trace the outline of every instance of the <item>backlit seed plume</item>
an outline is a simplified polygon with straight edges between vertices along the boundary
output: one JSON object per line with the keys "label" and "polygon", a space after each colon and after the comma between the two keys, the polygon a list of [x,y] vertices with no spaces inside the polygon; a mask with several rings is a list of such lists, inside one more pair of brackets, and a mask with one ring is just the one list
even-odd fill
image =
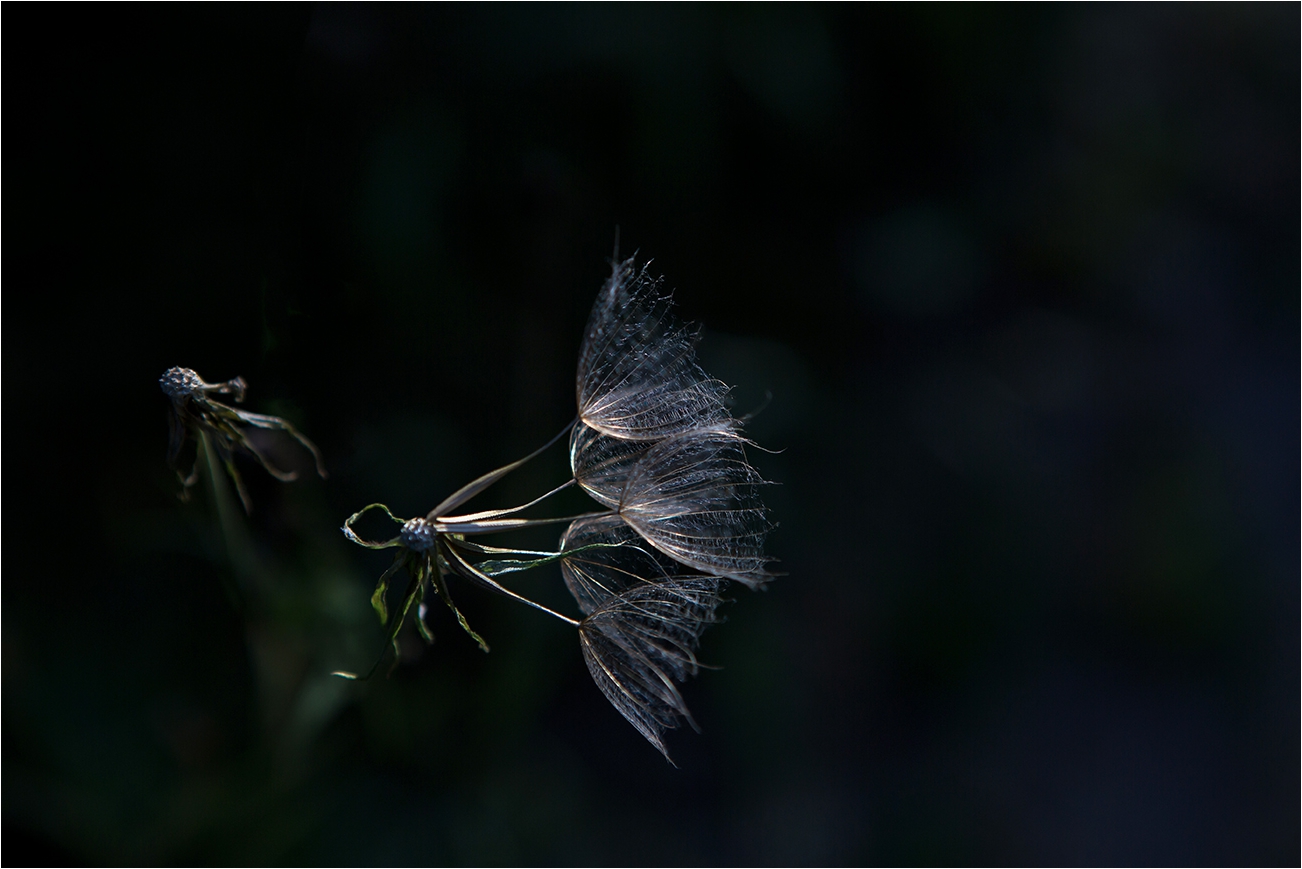
{"label": "backlit seed plume", "polygon": [[770,528],[758,491],[764,480],[746,461],[743,437],[731,431],[702,430],[652,443],[619,440],[578,425],[571,436],[571,463],[575,480],[592,497],[615,510],[646,541],[676,561],[706,573],[734,579],[754,587],[768,579],[762,545]]}
{"label": "backlit seed plume", "polygon": [[636,586],[623,592],[587,616],[579,625],[581,646],[586,665],[599,689],[623,716],[668,759],[662,736],[664,730],[676,728],[681,717],[697,728],[675,684],[697,673],[698,665],[694,652],[702,632],[715,618],[722,581],[713,577],[692,577]]}
{"label": "backlit seed plume", "polygon": [[771,527],[758,492],[764,481],[746,461],[743,438],[728,432],[704,431],[690,433],[655,444],[631,469],[618,509],[619,515],[647,542],[679,563],[716,576],[737,580],[755,589],[771,578],[762,546]]}
{"label": "backlit seed plume", "polygon": [[725,579],[695,574],[645,543],[617,514],[584,517],[573,522],[562,537],[560,549],[568,554],[560,560],[567,586],[587,617],[578,625],[585,662],[598,687],[622,715],[668,758],[662,739],[664,730],[675,728],[681,718],[692,719],[675,685],[698,671],[695,650],[704,629],[713,622]]}
{"label": "backlit seed plume", "polygon": [[723,403],[728,387],[706,375],[695,360],[696,331],[673,316],[670,297],[661,293],[660,281],[649,276],[644,266],[636,269],[633,258],[614,264],[612,274],[603,287],[591,313],[578,359],[577,394],[580,420],[590,427],[618,439],[657,440],[700,428],[731,427],[735,424]]}
{"label": "backlit seed plume", "polygon": [[650,583],[664,582],[690,571],[644,542],[634,530],[616,514],[582,517],[571,524],[561,538],[559,550],[568,553],[560,562],[565,583],[584,614],[590,614],[617,596],[633,588]]}
{"label": "backlit seed plume", "polygon": [[638,460],[655,445],[653,441],[624,440],[609,436],[579,422],[572,431],[570,442],[570,457],[572,472],[577,483],[586,493],[607,507],[618,508],[630,473]]}

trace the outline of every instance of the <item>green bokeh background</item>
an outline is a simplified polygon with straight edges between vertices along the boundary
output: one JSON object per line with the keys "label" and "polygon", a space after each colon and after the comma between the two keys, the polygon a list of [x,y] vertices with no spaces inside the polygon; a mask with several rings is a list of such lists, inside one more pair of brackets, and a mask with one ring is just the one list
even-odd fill
{"label": "green bokeh background", "polygon": [[[11,60],[5,86],[5,576],[3,596],[3,851],[6,863],[573,864],[1296,864],[1299,859],[1299,6],[654,5],[9,7]],[[604,701],[586,673],[572,629],[518,605],[455,585],[459,605],[494,648],[486,657],[437,609],[431,649],[409,636],[394,677],[359,687],[326,675],[369,665],[382,637],[366,599],[388,556],[348,546],[337,529],[347,514],[377,499],[410,517],[463,483],[538,446],[572,418],[575,354],[619,226],[623,249],[655,258],[686,317],[704,324],[703,364],[731,385],[739,415],[772,400],[750,426],[778,528],[770,547],[788,575],[760,595],[740,590],[701,652],[711,669],[684,689],[703,731],[672,734],[673,769]],[[243,465],[255,506],[234,568],[204,488],[185,506],[165,465],[167,403],[155,382],[170,365],[250,382],[248,409],[287,416],[322,447],[332,477],[283,485]],[[484,496],[484,507],[520,503],[565,479],[560,449]],[[522,579],[546,602],[567,605],[558,573]]]}

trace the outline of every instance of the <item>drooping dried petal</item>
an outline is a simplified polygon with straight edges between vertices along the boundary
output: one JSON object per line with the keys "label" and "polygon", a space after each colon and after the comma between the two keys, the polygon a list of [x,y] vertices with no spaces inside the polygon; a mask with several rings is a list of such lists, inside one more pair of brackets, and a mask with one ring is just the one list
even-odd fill
{"label": "drooping dried petal", "polygon": [[623,440],[606,435],[580,422],[576,424],[571,434],[570,451],[571,468],[575,479],[581,488],[598,501],[611,508],[618,508],[629,475],[637,461],[654,445],[648,441]]}
{"label": "drooping dried petal", "polygon": [[573,522],[562,536],[559,547],[561,551],[574,553],[561,558],[562,572],[567,586],[585,615],[592,613],[615,597],[639,585],[665,582],[682,576],[684,568],[648,544],[616,514],[581,518]]}
{"label": "drooping dried petal", "polygon": [[663,731],[676,728],[681,717],[696,727],[676,685],[697,672],[698,666],[694,652],[702,632],[713,620],[722,581],[713,577],[679,578],[662,583],[638,585],[615,597],[584,619],[579,628],[583,657],[598,687],[617,710],[668,759],[669,755],[662,741]]}
{"label": "drooping dried petal", "polygon": [[651,278],[644,267],[638,270],[631,258],[613,266],[613,272],[599,294],[591,314],[580,353],[577,377],[577,395],[580,421],[615,438],[634,440],[658,440],[698,428],[730,428],[735,425],[723,402],[727,386],[705,374],[695,360],[696,331],[674,318],[669,297],[661,294],[659,280]]}
{"label": "drooping dried petal", "polygon": [[765,568],[768,560],[763,553],[764,540],[771,528],[758,492],[764,480],[746,461],[743,438],[730,432],[704,431],[690,433],[655,444],[630,470],[618,511],[628,524],[653,546],[680,563],[712,575],[734,579],[755,588],[771,577]]}

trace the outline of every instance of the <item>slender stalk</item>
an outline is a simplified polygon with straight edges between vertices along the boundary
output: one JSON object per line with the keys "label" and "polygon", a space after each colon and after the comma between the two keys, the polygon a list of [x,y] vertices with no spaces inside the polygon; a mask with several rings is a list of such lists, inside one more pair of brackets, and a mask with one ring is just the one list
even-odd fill
{"label": "slender stalk", "polygon": [[549,614],[575,627],[579,625],[579,621],[561,614],[506,588],[481,571],[445,540],[442,540],[440,548],[441,552],[450,565],[457,573],[501,594],[524,603],[534,608]]}
{"label": "slender stalk", "polygon": [[445,534],[479,534],[496,533],[530,527],[567,523],[583,518],[602,515],[606,515],[611,511],[601,511],[594,513],[586,513],[563,517],[536,519],[516,519],[512,518],[490,519],[476,522],[456,523],[450,524],[439,521],[432,523],[437,532]]}
{"label": "slender stalk", "polygon": [[520,512],[533,506],[575,484],[575,479],[571,479],[541,496],[525,504],[512,508],[484,511],[478,513],[439,517],[437,521],[441,523],[470,523],[484,520],[501,518]]}
{"label": "slender stalk", "polygon": [[237,608],[243,609],[243,598],[239,586],[252,581],[257,573],[257,566],[253,559],[247,533],[235,508],[226,478],[208,432],[200,429],[200,447],[203,453],[205,467],[213,495],[219,527],[233,573],[240,581],[238,586],[228,578],[228,592],[234,597]]}
{"label": "slender stalk", "polygon": [[541,447],[523,458],[483,475],[455,492],[427,514],[427,519],[432,522],[442,515],[466,502],[513,471],[539,455],[572,429],[577,422],[577,419],[572,421],[563,429]]}

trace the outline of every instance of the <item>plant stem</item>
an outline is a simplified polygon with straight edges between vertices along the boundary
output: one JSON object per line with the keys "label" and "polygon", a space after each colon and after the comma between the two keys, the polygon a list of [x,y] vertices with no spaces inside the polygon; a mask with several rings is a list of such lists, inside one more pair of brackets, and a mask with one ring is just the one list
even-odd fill
{"label": "plant stem", "polygon": [[256,575],[257,569],[253,559],[247,531],[238,515],[225,477],[208,432],[201,429],[199,434],[204,463],[213,496],[220,531],[233,575],[226,578],[227,590],[238,610],[244,609],[244,596],[242,591],[247,588]]}

